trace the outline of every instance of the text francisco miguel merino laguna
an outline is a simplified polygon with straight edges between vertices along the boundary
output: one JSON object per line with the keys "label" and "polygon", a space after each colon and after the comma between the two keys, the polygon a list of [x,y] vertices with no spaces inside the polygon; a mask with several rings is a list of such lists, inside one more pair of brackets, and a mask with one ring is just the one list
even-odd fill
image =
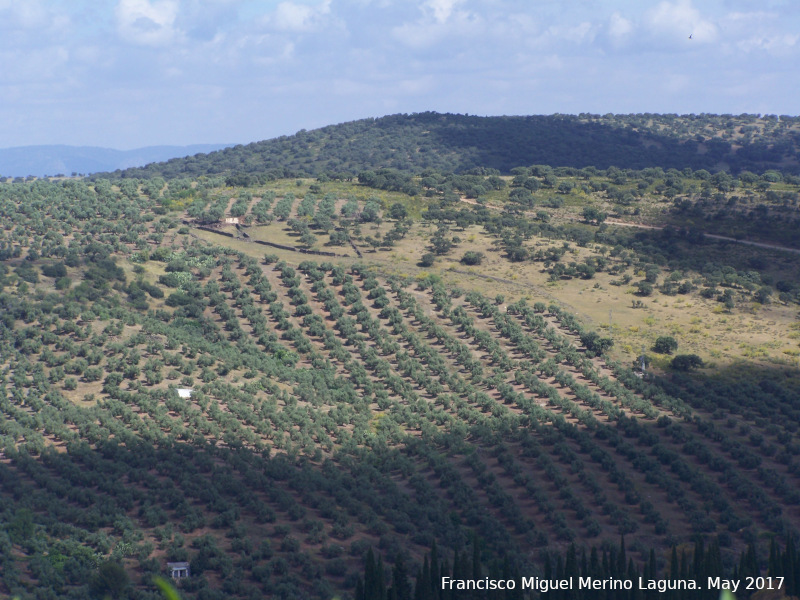
{"label": "text francisco miguel merino laguna", "polygon": [[[493,579],[489,578],[475,579],[455,579],[448,577],[441,577],[441,583],[442,589],[455,590],[512,590],[517,588],[545,593],[554,590],[569,590],[578,589],[601,590],[630,590],[634,589],[649,590],[657,590],[662,593],[668,590],[692,590],[701,589],[697,581],[690,579],[647,579],[640,577],[634,580],[630,579],[599,578],[587,577],[572,577],[561,579],[550,579],[535,577],[523,577],[518,580],[512,579]],[[724,589],[737,590],[739,582],[734,580],[728,580],[718,577],[708,577],[707,589]]]}

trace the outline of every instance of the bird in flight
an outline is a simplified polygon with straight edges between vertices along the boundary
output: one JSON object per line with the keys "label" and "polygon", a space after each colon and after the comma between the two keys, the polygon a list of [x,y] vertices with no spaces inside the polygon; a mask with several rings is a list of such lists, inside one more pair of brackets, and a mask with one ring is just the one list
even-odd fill
{"label": "bird in flight", "polygon": [[688,39],[693,39],[693,33],[690,34]]}

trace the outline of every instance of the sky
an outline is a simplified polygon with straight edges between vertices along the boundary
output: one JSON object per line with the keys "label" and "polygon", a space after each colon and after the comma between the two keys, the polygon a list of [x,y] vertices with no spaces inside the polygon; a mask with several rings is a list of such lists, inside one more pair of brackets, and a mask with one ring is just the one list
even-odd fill
{"label": "sky", "polygon": [[798,115],[800,77],[800,2],[794,0],[27,0],[0,0],[0,147],[46,144],[90,145],[124,149],[163,144],[246,143],[361,118],[427,111],[489,115],[608,113],[753,113]]}

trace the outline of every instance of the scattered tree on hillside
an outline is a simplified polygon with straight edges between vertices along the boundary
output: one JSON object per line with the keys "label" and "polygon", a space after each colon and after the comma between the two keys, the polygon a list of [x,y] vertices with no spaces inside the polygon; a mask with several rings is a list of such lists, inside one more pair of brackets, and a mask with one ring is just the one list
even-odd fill
{"label": "scattered tree on hillside", "polygon": [[656,340],[652,347],[653,351],[662,354],[671,354],[677,350],[678,346],[678,342],[671,336],[659,336]]}

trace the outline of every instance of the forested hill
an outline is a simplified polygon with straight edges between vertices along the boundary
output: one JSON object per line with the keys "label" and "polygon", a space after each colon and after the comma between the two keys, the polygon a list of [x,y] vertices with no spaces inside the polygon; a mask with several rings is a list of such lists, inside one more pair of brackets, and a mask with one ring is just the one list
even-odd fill
{"label": "forested hill", "polygon": [[209,153],[115,172],[114,177],[193,176],[227,173],[273,173],[278,176],[333,174],[354,174],[367,169],[386,167],[417,173],[427,169],[458,173],[476,167],[493,168],[507,174],[513,167],[545,164],[553,166],[642,168],[651,167],[764,172],[771,168],[795,173],[799,168],[800,117],[741,115],[573,115],[485,117],[427,112],[408,115],[402,114],[350,122]]}

